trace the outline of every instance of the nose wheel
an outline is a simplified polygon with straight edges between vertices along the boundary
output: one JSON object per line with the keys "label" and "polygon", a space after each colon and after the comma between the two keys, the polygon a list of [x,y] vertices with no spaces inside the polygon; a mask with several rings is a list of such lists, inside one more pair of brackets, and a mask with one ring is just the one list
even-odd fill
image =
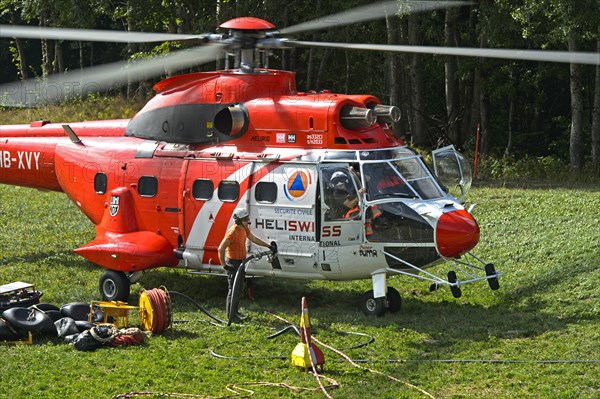
{"label": "nose wheel", "polygon": [[[462,294],[460,287],[457,285],[450,285],[450,287],[452,294],[455,298],[459,298],[463,295]],[[448,277],[448,281],[450,284],[454,284],[458,281],[456,272],[454,271],[449,271],[447,275]]]}
{"label": "nose wheel", "polygon": [[498,274],[495,269],[494,264],[490,263],[485,265],[485,268],[486,276],[491,277],[489,276],[493,276],[495,277],[488,278],[488,283],[491,289],[494,290],[498,290],[500,286],[499,283],[497,275],[499,275]]}

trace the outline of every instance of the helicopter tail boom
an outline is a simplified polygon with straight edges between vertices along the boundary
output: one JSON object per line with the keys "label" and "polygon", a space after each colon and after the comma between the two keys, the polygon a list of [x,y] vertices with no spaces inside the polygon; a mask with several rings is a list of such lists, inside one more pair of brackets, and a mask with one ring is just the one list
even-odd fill
{"label": "helicopter tail boom", "polygon": [[85,146],[85,137],[114,137],[123,136],[128,120],[117,120],[115,121],[89,122],[77,123],[70,125],[56,124],[45,121],[36,121],[26,125],[6,125],[0,126],[0,184],[16,185],[55,191],[64,191],[59,178],[66,173],[57,166],[56,155],[59,147],[72,146]]}

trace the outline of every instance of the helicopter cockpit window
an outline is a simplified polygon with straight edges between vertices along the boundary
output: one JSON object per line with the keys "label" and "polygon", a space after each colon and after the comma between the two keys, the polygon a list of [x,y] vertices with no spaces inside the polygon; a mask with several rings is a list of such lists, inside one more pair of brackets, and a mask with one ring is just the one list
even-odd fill
{"label": "helicopter cockpit window", "polygon": [[255,195],[256,201],[260,203],[275,203],[277,198],[277,184],[272,182],[258,182],[256,186]]}
{"label": "helicopter cockpit window", "polygon": [[198,179],[194,181],[192,188],[192,193],[193,197],[197,200],[208,200],[212,199],[213,194],[214,190],[214,185],[212,180],[204,179]]}
{"label": "helicopter cockpit window", "polygon": [[218,189],[218,197],[220,201],[227,202],[232,202],[237,201],[239,197],[240,187],[238,181],[224,181],[226,180],[220,182]]}
{"label": "helicopter cockpit window", "polygon": [[154,197],[157,193],[158,185],[158,181],[156,177],[152,176],[142,176],[138,181],[138,192],[140,196],[145,197]]}
{"label": "helicopter cockpit window", "polygon": [[97,172],[94,178],[94,189],[97,194],[105,194],[107,189],[107,176],[106,174],[102,172]]}
{"label": "helicopter cockpit window", "polygon": [[414,198],[418,197],[417,193],[411,187],[397,172],[389,162],[380,162],[378,163],[367,163],[363,165],[363,175],[367,192],[367,199],[370,201],[386,198],[393,197]]}
{"label": "helicopter cockpit window", "polygon": [[409,158],[399,159],[393,161],[394,166],[420,196],[422,199],[431,199],[443,197],[445,194],[437,184],[432,174],[419,157],[413,157]]}
{"label": "helicopter cockpit window", "polygon": [[356,219],[360,218],[358,187],[358,178],[351,169],[338,167],[322,168],[322,174],[324,186],[324,200],[328,208],[325,214],[325,220],[341,220]]}

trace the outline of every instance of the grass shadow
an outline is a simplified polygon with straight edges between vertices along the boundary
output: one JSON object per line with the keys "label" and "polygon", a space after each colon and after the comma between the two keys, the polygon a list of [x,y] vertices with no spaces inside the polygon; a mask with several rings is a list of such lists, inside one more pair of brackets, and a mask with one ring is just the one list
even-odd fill
{"label": "grass shadow", "polygon": [[[241,308],[252,315],[249,321],[267,325],[274,329],[282,328],[283,323],[269,316],[273,313],[281,315],[295,324],[299,323],[301,310],[300,301],[303,296],[308,299],[311,317],[318,328],[327,328],[331,325],[349,324],[370,329],[396,327],[430,335],[439,347],[452,346],[455,340],[487,341],[493,338],[502,339],[527,338],[563,329],[569,324],[586,320],[597,322],[600,316],[591,314],[583,317],[578,311],[577,316],[557,315],[547,309],[547,302],[536,298],[543,298],[558,285],[592,271],[593,260],[589,259],[567,268],[557,265],[557,270],[548,270],[525,286],[501,286],[498,299],[494,305],[486,306],[462,302],[466,299],[443,298],[450,292],[431,293],[415,290],[403,293],[403,305],[401,311],[395,314],[388,313],[378,318],[363,316],[360,304],[362,293],[371,287],[369,281],[345,283],[300,281],[296,280],[279,280],[271,278],[260,278],[255,282],[256,301],[250,301],[244,296],[241,301]],[[149,273],[149,285],[168,285],[169,289],[185,293],[209,308],[224,311],[227,284],[225,278],[213,276],[189,276],[183,273],[168,270]],[[181,309],[194,311],[193,306],[187,305]],[[181,305],[177,299],[176,308]],[[488,289],[485,285],[479,289]]]}

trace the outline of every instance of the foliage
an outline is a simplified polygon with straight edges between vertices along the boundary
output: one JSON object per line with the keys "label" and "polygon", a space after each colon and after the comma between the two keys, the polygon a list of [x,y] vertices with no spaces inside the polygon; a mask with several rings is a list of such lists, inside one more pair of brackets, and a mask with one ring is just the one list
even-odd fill
{"label": "foliage", "polygon": [[[125,348],[103,348],[91,353],[79,352],[57,339],[35,336],[33,345],[0,346],[0,396],[14,398],[106,398],[133,391],[192,394],[215,397],[227,395],[226,386],[233,384],[255,391],[254,397],[308,398],[325,397],[318,391],[306,392],[244,382],[266,382],[318,388],[315,377],[292,368],[289,357],[299,338],[288,333],[272,340],[265,337],[288,325],[274,317],[273,313],[298,325],[301,296],[307,296],[314,333],[318,339],[362,361],[359,365],[390,375],[400,382],[354,367],[324,347],[326,363],[324,375],[335,379],[341,386],[328,392],[335,398],[425,398],[424,394],[402,383],[411,383],[438,398],[481,398],[590,399],[598,397],[600,343],[598,313],[600,308],[598,259],[600,255],[598,236],[600,197],[597,185],[570,189],[475,187],[470,194],[483,235],[476,255],[493,262],[503,274],[499,291],[490,291],[484,282],[464,287],[461,299],[454,299],[448,290],[429,292],[427,283],[408,278],[394,278],[390,282],[403,296],[403,310],[374,319],[361,315],[358,304],[361,293],[370,288],[370,282],[314,282],[258,280],[256,303],[242,298],[243,312],[249,316],[245,324],[222,329],[209,323],[208,317],[182,298],[173,295],[175,325],[163,335],[150,337],[144,346]],[[71,251],[94,237],[94,228],[63,194],[41,192],[18,187],[0,186],[0,283],[18,280],[33,283],[44,292],[43,301],[61,305],[69,302],[98,300],[97,281],[101,271]],[[224,318],[225,278],[186,275],[183,271],[166,269],[148,272],[131,292],[161,286],[190,295],[215,316]],[[373,335],[375,342],[353,350],[349,347],[368,342],[368,338],[341,334],[342,330]],[[233,359],[212,357],[210,350]],[[442,274],[449,266],[437,266],[435,271]]]}
{"label": "foliage", "polygon": [[[569,99],[569,65],[505,60],[483,60],[463,57],[458,59],[456,77],[460,90],[458,123],[463,122],[461,138],[449,140],[458,147],[473,150],[474,125],[469,117],[480,105],[479,91],[489,92],[491,104],[491,123],[490,154],[503,154],[506,148],[511,98],[515,102],[513,154],[518,157],[529,155],[536,157],[565,157],[569,141],[571,114]],[[0,0],[0,22],[50,26],[188,33],[215,32],[222,21],[239,16],[252,15],[272,21],[280,28],[310,20],[337,13],[341,10],[372,3],[366,0],[340,1],[292,1],[283,3],[273,0],[229,1],[199,0],[131,0],[127,1],[99,0],[80,2],[72,0]],[[488,0],[458,8],[456,45],[466,47],[518,48],[566,50],[568,32],[576,32],[583,51],[595,51],[599,10],[597,0],[584,0],[576,4],[566,0]],[[295,70],[297,74],[298,88],[303,91],[328,89],[334,92],[372,93],[387,103],[391,97],[388,58],[380,52],[331,50],[298,49],[273,52],[270,67]],[[420,56],[425,77],[423,116],[426,120],[430,146],[448,142],[446,131],[452,121],[446,110],[444,65],[448,58],[437,56]],[[124,59],[144,58],[179,48],[170,44],[124,44],[61,42],[66,70]],[[388,32],[385,21],[373,21],[368,23],[299,34],[296,39],[336,42],[386,43]],[[444,10],[417,14],[423,45],[444,45]],[[0,40],[0,83],[19,79],[19,59],[14,40]],[[417,99],[413,98],[407,56],[400,54],[398,67],[402,83],[398,91],[411,94],[402,100],[403,116],[414,111]],[[38,40],[22,40],[29,75],[42,76],[42,49]],[[581,83],[584,93],[590,97],[585,103],[586,142],[590,141],[589,130],[594,84],[594,69],[586,65]],[[405,42],[411,16],[403,15],[398,18],[398,34]],[[410,135],[414,126],[403,120],[401,134]],[[206,64],[197,69],[210,70],[220,65]],[[481,83],[473,82],[479,72]]]}
{"label": "foliage", "polygon": [[525,156],[519,159],[512,157],[488,157],[479,162],[477,168],[477,180],[488,181],[531,184],[535,182],[548,185],[557,184],[564,186],[578,185],[584,183],[593,183],[600,184],[600,179],[596,176],[592,170],[585,170],[580,173],[575,172],[569,168],[568,163],[555,157],[549,156],[543,157]]}
{"label": "foliage", "polygon": [[15,124],[26,123],[30,121],[43,120],[48,120],[54,122],[74,122],[92,120],[131,118],[141,109],[144,103],[144,99],[130,100],[118,96],[112,97],[91,94],[85,99],[74,99],[65,104],[59,105],[49,105],[33,108],[0,108],[0,123],[5,124]]}

